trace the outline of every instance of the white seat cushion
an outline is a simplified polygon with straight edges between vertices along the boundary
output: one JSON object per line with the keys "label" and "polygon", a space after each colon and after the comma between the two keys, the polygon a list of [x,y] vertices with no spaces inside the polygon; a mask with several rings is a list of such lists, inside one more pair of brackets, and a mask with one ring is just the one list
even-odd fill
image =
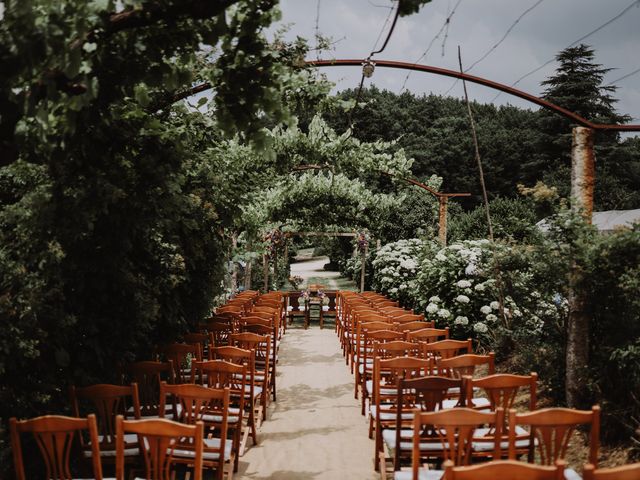
{"label": "white seat cushion", "polygon": [[[401,441],[400,445],[401,451],[412,451],[413,447],[413,430],[401,430]],[[383,440],[390,450],[396,450],[396,430],[392,429],[384,429],[382,433]],[[443,450],[443,443],[439,440],[431,442],[420,442],[420,450],[426,452],[438,452]]]}
{"label": "white seat cushion", "polygon": [[[138,437],[137,434],[125,434],[124,437],[125,443],[125,447],[129,444],[131,448],[125,448],[124,452],[124,456],[135,456],[139,454],[139,450],[137,445],[138,441]],[[115,457],[116,453],[115,448],[111,450],[100,446],[100,457]],[[82,450],[85,458],[92,458],[92,453],[90,449]],[[98,437],[100,442],[103,440],[104,436],[100,435]]]}
{"label": "white seat cushion", "polygon": [[[477,452],[489,452],[494,450],[494,442],[490,441],[485,442],[479,441],[472,441],[472,449]],[[479,437],[490,434],[490,428],[477,428],[473,437]],[[524,438],[516,441],[515,444],[516,448],[527,448],[529,445],[529,438]],[[516,436],[527,436],[528,432],[522,427],[516,426]],[[501,451],[507,451],[509,447],[509,442],[505,440],[500,443]],[[534,441],[537,445],[537,440]]]}
{"label": "white seat cushion", "polygon": [[[174,451],[173,456],[183,458],[192,458],[195,456],[194,451],[190,450],[183,450],[179,449]],[[204,440],[205,448],[220,448],[220,439],[216,438],[205,438]],[[225,442],[224,457],[225,461],[231,459],[232,445],[232,440],[228,440]],[[203,456],[204,460],[218,460],[220,455],[216,452],[205,452]]]}
{"label": "white seat cushion", "polygon": [[[395,411],[391,412],[385,412],[384,407],[382,407],[380,415],[380,420],[384,421],[388,421],[393,420],[397,418],[397,414]],[[413,420],[413,412],[406,412],[401,415],[403,420]],[[370,413],[373,418],[377,418],[376,417],[378,410],[376,405],[372,405],[370,408]]]}
{"label": "white seat cushion", "polygon": [[[236,424],[240,419],[240,410],[237,408],[229,408],[228,420],[227,420],[229,424]],[[222,421],[222,415],[210,415],[206,414],[202,416],[202,421],[207,422],[218,423]]]}
{"label": "white seat cushion", "polygon": [[[418,476],[419,480],[442,480],[445,471],[440,470],[428,470],[421,468],[418,472]],[[398,471],[394,473],[394,480],[413,480],[413,471]]]}

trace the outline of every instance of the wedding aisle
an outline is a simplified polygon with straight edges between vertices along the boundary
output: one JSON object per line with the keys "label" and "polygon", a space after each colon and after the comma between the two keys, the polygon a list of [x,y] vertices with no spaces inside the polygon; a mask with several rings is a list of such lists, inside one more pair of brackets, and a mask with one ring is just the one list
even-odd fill
{"label": "wedding aisle", "polygon": [[240,470],[235,478],[252,479],[302,480],[309,479],[353,479],[364,480],[378,478],[373,469],[373,441],[368,439],[368,426],[366,418],[361,416],[359,402],[353,398],[353,379],[344,361],[336,335],[332,328],[322,330],[313,327],[307,330],[293,328],[288,330],[282,341],[278,369],[278,400],[270,409],[269,419],[263,424],[259,434],[259,445],[248,449],[247,453],[240,459]]}

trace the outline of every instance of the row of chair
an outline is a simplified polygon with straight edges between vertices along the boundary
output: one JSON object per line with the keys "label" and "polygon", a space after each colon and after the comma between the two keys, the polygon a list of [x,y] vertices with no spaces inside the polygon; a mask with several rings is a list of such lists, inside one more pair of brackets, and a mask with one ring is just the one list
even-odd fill
{"label": "row of chair", "polygon": [[[271,395],[275,398],[275,370],[270,363],[277,360],[277,350],[271,347],[283,333],[280,329],[284,300],[282,294],[259,295],[251,291],[230,303],[242,303],[242,315],[225,313],[225,306],[195,332],[184,335],[183,342],[163,346],[156,349],[152,360],[140,361],[121,369],[122,385],[103,384],[70,388],[71,408],[75,418],[50,415],[28,420],[10,419],[11,438],[17,477],[26,479],[21,444],[22,434],[29,432],[34,438],[43,455],[47,478],[71,478],[69,463],[74,439],[79,438],[81,468],[92,467],[94,478],[103,478],[102,470],[105,465],[114,465],[117,479],[124,478],[124,467],[145,470],[147,478],[167,480],[170,471],[181,465],[193,469],[195,478],[202,478],[202,468],[213,470],[215,478],[232,478],[249,437],[257,444],[257,432],[260,422],[266,419],[266,411]],[[269,319],[258,317],[255,313],[271,313]]]}
{"label": "row of chair", "polygon": [[[581,425],[590,425],[589,452],[590,467],[585,467],[585,472],[590,472],[597,466],[599,442],[600,410],[598,406],[586,411],[559,408],[536,410],[537,375],[495,374],[494,354],[478,355],[473,353],[471,341],[450,340],[446,329],[436,329],[431,325],[421,329],[402,329],[403,322],[396,322],[379,306],[389,307],[383,296],[371,292],[366,295],[339,292],[338,306],[338,332],[346,354],[352,354],[356,377],[356,396],[362,392],[364,414],[364,398],[369,400],[370,437],[375,436],[374,464],[384,479],[391,470],[395,479],[452,478],[473,478],[465,472],[493,472],[482,478],[556,478],[555,462],[564,460],[572,433]],[[517,399],[522,399],[522,389],[526,389],[527,411],[519,413],[514,408]],[[573,471],[562,467],[562,478],[580,478]],[[514,461],[521,458],[542,463],[541,467]],[[497,477],[495,472],[513,472],[513,477]],[[490,462],[485,466],[466,466],[479,461]],[[628,466],[625,471],[638,471]],[[411,339],[413,333],[424,332]],[[431,465],[435,470],[427,469],[424,465]]]}

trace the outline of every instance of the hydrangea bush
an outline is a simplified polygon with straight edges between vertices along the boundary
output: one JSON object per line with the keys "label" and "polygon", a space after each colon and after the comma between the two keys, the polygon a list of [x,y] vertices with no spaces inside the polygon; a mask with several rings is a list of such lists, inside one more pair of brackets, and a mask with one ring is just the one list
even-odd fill
{"label": "hydrangea bush", "polygon": [[406,239],[384,245],[376,254],[372,263],[373,273],[372,288],[385,294],[391,298],[399,301],[406,306],[414,306],[417,292],[417,286],[416,282],[421,253],[426,247],[425,242],[419,239]]}

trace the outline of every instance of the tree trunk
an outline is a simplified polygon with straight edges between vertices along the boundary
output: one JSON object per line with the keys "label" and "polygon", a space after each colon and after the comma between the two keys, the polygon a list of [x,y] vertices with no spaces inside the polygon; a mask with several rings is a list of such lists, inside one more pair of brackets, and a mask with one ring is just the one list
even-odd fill
{"label": "tree trunk", "polygon": [[447,215],[448,197],[444,196],[439,196],[439,239],[442,245],[445,246],[447,245]]}
{"label": "tree trunk", "polygon": [[[576,260],[572,259],[569,276],[569,315],[567,329],[565,392],[568,407],[582,407],[586,401],[585,386],[587,380],[589,349],[589,329],[590,319],[588,293],[583,289],[584,272]],[[593,148],[593,130],[582,127],[575,127],[573,131],[571,188],[572,208],[583,215],[585,222],[591,223],[592,219],[595,169],[595,158]]]}

